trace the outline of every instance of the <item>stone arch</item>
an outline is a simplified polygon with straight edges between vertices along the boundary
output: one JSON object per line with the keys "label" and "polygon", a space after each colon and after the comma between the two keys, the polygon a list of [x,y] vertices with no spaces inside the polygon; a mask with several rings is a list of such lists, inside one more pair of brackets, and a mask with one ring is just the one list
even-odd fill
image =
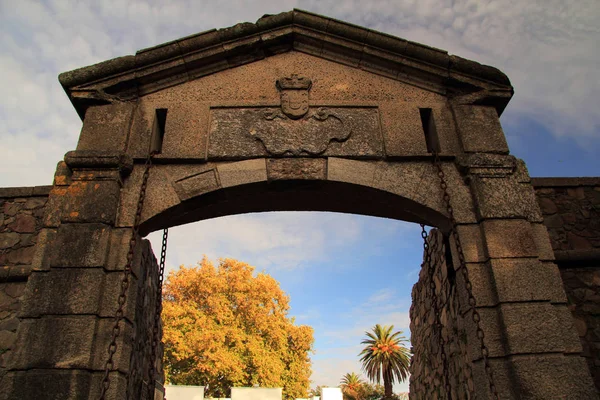
{"label": "stone arch", "polygon": [[[329,158],[302,158],[298,159],[256,159],[245,161],[214,163],[187,171],[183,178],[170,172],[168,166],[154,166],[149,179],[147,193],[147,204],[142,215],[143,219],[140,229],[141,234],[159,229],[221,216],[250,212],[275,211],[326,211],[350,213],[390,218],[436,226],[445,231],[449,229],[450,224],[441,200],[442,194],[434,165],[429,161],[418,162],[402,165],[388,163]],[[451,192],[464,203],[456,211],[457,217],[466,222],[475,221],[474,210],[466,185],[454,185]],[[452,165],[446,168],[450,179],[455,179],[460,175]]]}
{"label": "stone arch", "polygon": [[[446,52],[303,11],[295,10],[226,29],[209,31],[61,75],[59,79],[84,122],[78,145],[57,167],[22,304],[16,342],[0,387],[0,398],[39,399],[53,392],[58,398],[90,399],[98,396],[141,184],[145,161],[151,149],[158,151],[149,177],[140,233],[208,217],[269,209],[318,209],[379,215],[435,225],[446,232],[450,229],[432,153],[439,153],[467,263],[501,399],[593,398],[595,393],[572,322],[549,241],[525,164],[511,155],[498,119],[514,92],[507,77],[497,69],[451,55]],[[120,399],[141,388],[143,377],[132,373],[132,365],[146,365],[148,357],[135,349],[144,347],[139,333],[150,318],[139,304],[157,297],[141,290],[157,269],[147,243],[137,239],[132,280],[108,398]],[[468,362],[472,363],[476,398],[489,398],[482,374],[481,352],[470,331]],[[449,242],[453,261],[457,257],[455,244]],[[324,196],[317,199],[309,197],[314,191]]]}

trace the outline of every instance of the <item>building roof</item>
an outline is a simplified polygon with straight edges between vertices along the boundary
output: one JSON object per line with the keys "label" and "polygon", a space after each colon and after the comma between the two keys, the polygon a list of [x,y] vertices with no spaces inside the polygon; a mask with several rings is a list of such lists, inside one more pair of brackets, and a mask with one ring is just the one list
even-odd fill
{"label": "building roof", "polygon": [[313,55],[409,83],[454,98],[464,98],[473,104],[493,105],[501,113],[512,96],[513,89],[507,76],[498,69],[449,54],[445,51],[302,10],[296,9],[276,15],[265,15],[255,23],[241,23],[228,28],[211,30],[138,51],[135,55],[120,57],[60,74],[59,80],[82,119],[89,105],[132,100],[140,96],[207,75],[293,50]]}

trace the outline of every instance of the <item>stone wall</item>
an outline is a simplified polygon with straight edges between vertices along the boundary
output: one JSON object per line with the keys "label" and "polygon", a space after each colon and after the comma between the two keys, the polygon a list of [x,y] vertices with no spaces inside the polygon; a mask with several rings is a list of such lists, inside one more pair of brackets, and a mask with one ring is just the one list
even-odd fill
{"label": "stone wall", "polygon": [[538,178],[532,180],[555,255],[557,265],[559,266],[570,310],[574,318],[574,323],[580,338],[583,350],[582,354],[586,359],[598,390],[600,390],[600,178]]}
{"label": "stone wall", "polygon": [[[137,296],[135,304],[136,321],[133,332],[133,349],[130,362],[130,375],[128,381],[128,393],[127,398],[136,399],[153,399],[155,395],[149,395],[148,382],[152,381],[150,366],[156,305],[158,290],[158,264],[153,252],[149,241],[145,240],[142,242],[141,267],[139,271],[139,279],[137,279]],[[155,390],[163,392],[164,375],[162,367],[162,347],[156,352],[156,364],[159,369]],[[159,339],[162,339],[162,328],[159,324]]]}
{"label": "stone wall", "polygon": [[37,237],[42,225],[42,219],[49,192],[51,187],[25,187],[23,188],[0,188],[0,383],[5,374],[10,354],[16,339],[16,332],[20,321],[16,314],[20,311],[21,300],[31,269],[31,263],[35,252]]}
{"label": "stone wall", "polygon": [[[32,276],[32,266],[44,251],[38,251],[38,236],[44,227],[44,220],[48,217],[46,207],[52,186],[42,187],[10,188],[0,188],[0,388],[5,380],[5,374],[15,367],[12,360],[14,354],[25,351],[18,343],[18,330],[22,325],[23,314],[22,300],[27,293],[36,290],[39,280],[34,284]],[[156,363],[159,371],[155,387],[149,388],[154,319],[158,294],[158,264],[149,241],[139,238],[135,253],[130,285],[125,309],[130,309],[129,303],[135,304],[132,329],[128,328],[131,321],[124,320],[121,324],[121,336],[125,336],[124,344],[133,346],[127,370],[127,398],[138,399],[154,399],[156,390],[163,393],[164,374],[162,368],[162,346],[157,350]],[[66,293],[55,303],[68,303],[69,299],[79,295],[74,291]],[[97,359],[103,362],[107,355],[108,346],[98,349]],[[106,312],[113,316],[116,311],[116,307],[110,307]],[[118,291],[120,287],[116,280],[112,291]],[[121,279],[122,272],[116,271],[111,273]],[[44,280],[56,284],[49,276]],[[77,255],[72,252],[71,257],[78,261]],[[159,334],[162,339],[162,327],[159,326]],[[62,270],[68,272],[74,268],[67,268]],[[118,386],[118,382],[112,382],[112,386]],[[97,278],[95,284],[102,285]],[[98,385],[94,392],[100,390]]]}
{"label": "stone wall", "polygon": [[[448,362],[448,375],[452,392],[452,399],[468,399],[470,391],[474,390],[474,383],[468,349],[464,313],[459,304],[459,295],[454,268],[447,263],[446,250],[443,235],[435,229],[430,232],[428,238],[434,271],[433,278],[436,289],[436,296],[440,317],[442,343]],[[432,279],[427,262],[421,269],[419,279],[412,289],[412,303],[410,311],[411,325],[412,358],[410,369],[410,399],[448,399],[445,385],[444,368],[440,348],[439,330],[437,329],[430,285]]]}

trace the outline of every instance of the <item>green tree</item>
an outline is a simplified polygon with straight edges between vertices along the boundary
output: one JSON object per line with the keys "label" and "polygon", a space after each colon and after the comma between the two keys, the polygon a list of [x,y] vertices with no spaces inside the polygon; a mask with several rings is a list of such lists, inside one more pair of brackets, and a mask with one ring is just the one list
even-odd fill
{"label": "green tree", "polygon": [[362,382],[362,383],[359,389],[359,397],[363,400],[381,400],[384,396],[384,387],[379,384],[372,384],[368,382]]}
{"label": "green tree", "polygon": [[364,370],[370,380],[379,383],[383,380],[384,388],[384,397],[388,399],[393,397],[392,386],[396,380],[399,382],[403,381],[408,377],[410,361],[410,352],[403,344],[406,340],[402,335],[401,331],[392,333],[393,325],[389,326],[382,326],[378,324],[373,327],[372,332],[364,332],[368,337],[361,342],[365,346],[359,355]]}
{"label": "green tree", "polygon": [[229,397],[230,386],[241,386],[282,387],[286,399],[305,397],[309,386],[311,371],[310,355],[313,343],[313,328],[295,325],[294,319],[287,316],[289,308],[289,298],[281,289],[277,281],[265,273],[253,274],[254,268],[245,263],[231,259],[221,259],[217,267],[205,258],[197,266],[188,268],[181,266],[179,270],[171,272],[165,284],[162,317],[163,322],[164,366],[168,382],[175,384],[207,386],[206,397]]}
{"label": "green tree", "polygon": [[343,393],[344,399],[351,400],[362,400],[361,393],[361,387],[363,382],[357,374],[353,372],[347,373],[341,378],[340,387]]}

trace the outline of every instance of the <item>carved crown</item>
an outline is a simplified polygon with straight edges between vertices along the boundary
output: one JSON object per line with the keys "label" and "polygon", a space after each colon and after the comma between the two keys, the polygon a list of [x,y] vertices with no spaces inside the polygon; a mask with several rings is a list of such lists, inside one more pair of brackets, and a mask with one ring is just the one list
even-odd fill
{"label": "carved crown", "polygon": [[291,77],[286,77],[278,79],[276,84],[279,90],[289,89],[300,90],[306,90],[310,89],[312,85],[312,81],[308,78],[304,77],[301,77],[293,73]]}

